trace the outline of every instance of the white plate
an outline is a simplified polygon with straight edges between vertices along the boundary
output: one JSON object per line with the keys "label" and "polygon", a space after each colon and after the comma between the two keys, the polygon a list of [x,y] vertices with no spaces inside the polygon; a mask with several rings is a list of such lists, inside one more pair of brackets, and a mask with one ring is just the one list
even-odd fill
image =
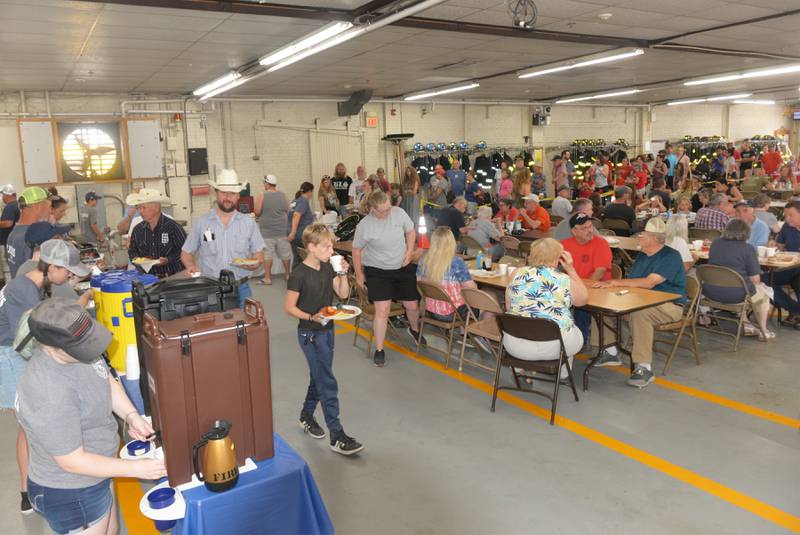
{"label": "white plate", "polygon": [[603,236],[606,241],[611,245],[619,244],[620,242],[620,240],[614,237],[608,236]]}
{"label": "white plate", "polygon": [[495,271],[488,271],[484,269],[469,269],[469,273],[473,276],[488,278],[501,276],[499,272]]}
{"label": "white plate", "polygon": [[322,316],[328,320],[332,320],[339,321],[346,320],[354,318],[360,315],[362,311],[359,307],[351,305],[344,305],[340,308],[351,312],[348,314],[338,314],[334,316]]}

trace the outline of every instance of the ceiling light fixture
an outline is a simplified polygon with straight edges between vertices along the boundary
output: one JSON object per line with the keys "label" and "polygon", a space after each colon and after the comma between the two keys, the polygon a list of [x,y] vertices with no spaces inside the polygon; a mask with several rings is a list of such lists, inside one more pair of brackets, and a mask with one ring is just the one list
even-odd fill
{"label": "ceiling light fixture", "polygon": [[555,101],[555,104],[564,104],[583,101],[596,99],[611,98],[613,97],[630,95],[642,92],[642,90],[638,89],[630,89],[632,90],[627,90],[608,93],[604,93],[591,96],[570,98],[566,99],[562,99]]}
{"label": "ceiling light fixture", "polygon": [[752,93],[742,93],[738,94],[726,95],[721,96],[700,98],[691,99],[668,102],[667,105],[670,106],[698,103],[724,101],[745,99],[748,97],[752,96]]}
{"label": "ceiling light fixture", "polygon": [[745,99],[740,99],[732,101],[735,104],[741,104],[762,105],[774,105],[776,102],[773,100],[746,99]]}
{"label": "ceiling light fixture", "polygon": [[212,90],[207,92],[200,97],[199,100],[201,102],[237,87],[252,79],[254,77],[248,76],[246,77],[240,77],[228,82],[229,83],[217,87]]}
{"label": "ceiling light fixture", "polygon": [[768,68],[717,76],[686,81],[683,85],[688,86],[701,85],[746,79],[773,76],[800,72],[800,64],[795,64],[786,66]]}
{"label": "ceiling light fixture", "polygon": [[581,61],[576,60],[560,66],[518,72],[518,78],[523,79],[533,77],[579,68],[625,59],[638,56],[644,54],[644,49],[634,49],[627,52],[604,56],[595,57]]}
{"label": "ceiling light fixture", "polygon": [[220,87],[224,86],[242,77],[241,74],[235,71],[232,71],[193,91],[194,96],[201,96]]}
{"label": "ceiling light fixture", "polygon": [[340,22],[331,23],[312,33],[295,41],[284,47],[261,58],[258,63],[264,66],[268,66],[273,65],[295,54],[320,43],[330,39],[353,27],[352,22]]}
{"label": "ceiling light fixture", "polygon": [[463,85],[437,90],[433,90],[409,96],[404,98],[405,101],[413,101],[441,95],[461,91],[479,87],[480,84],[474,82]]}

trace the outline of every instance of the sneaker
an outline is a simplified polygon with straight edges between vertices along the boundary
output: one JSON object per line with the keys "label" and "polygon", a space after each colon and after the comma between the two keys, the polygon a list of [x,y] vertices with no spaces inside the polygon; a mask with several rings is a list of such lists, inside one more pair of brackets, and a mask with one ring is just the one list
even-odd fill
{"label": "sneaker", "polygon": [[619,357],[619,353],[615,355],[610,354],[608,351],[604,350],[600,358],[596,360],[594,366],[597,367],[604,367],[621,366],[622,364],[621,358]]}
{"label": "sneaker", "polygon": [[478,347],[481,350],[485,353],[489,355],[493,355],[492,349],[490,343],[484,338],[480,336],[473,336],[472,339]]}
{"label": "sneaker", "polygon": [[395,316],[390,319],[391,322],[394,327],[398,329],[403,329],[409,326],[407,322],[403,316]]}
{"label": "sneaker", "polygon": [[21,497],[20,512],[25,515],[33,513],[33,509],[28,497],[28,492],[21,492]]}
{"label": "sneaker", "polygon": [[385,366],[385,362],[386,360],[385,355],[385,351],[383,350],[376,350],[374,354],[373,361],[375,365],[376,366],[381,367]]}
{"label": "sneaker", "polygon": [[632,373],[627,382],[630,385],[639,388],[644,388],[654,381],[654,375],[652,371],[647,369],[640,365],[636,365]]}
{"label": "sneaker", "polygon": [[420,336],[420,334],[418,331],[414,331],[410,326],[407,329],[407,331],[414,341],[416,343],[419,338],[420,340],[420,345],[427,345],[427,342],[424,336]]}
{"label": "sneaker", "polygon": [[316,439],[323,439],[327,434],[314,418],[313,414],[306,413],[302,412],[298,423],[305,433]]}
{"label": "sneaker", "polygon": [[347,436],[343,431],[333,434],[332,432],[330,447],[333,451],[346,456],[350,456],[358,453],[364,449],[363,445],[351,437]]}

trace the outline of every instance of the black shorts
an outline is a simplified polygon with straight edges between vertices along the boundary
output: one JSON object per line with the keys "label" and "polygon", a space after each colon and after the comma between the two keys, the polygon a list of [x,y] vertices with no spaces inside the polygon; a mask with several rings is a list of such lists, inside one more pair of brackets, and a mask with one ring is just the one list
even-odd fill
{"label": "black shorts", "polygon": [[364,267],[365,280],[367,287],[369,300],[373,302],[394,300],[401,301],[416,301],[420,299],[416,284],[416,265],[411,263],[406,266],[395,270],[386,270],[368,266]]}

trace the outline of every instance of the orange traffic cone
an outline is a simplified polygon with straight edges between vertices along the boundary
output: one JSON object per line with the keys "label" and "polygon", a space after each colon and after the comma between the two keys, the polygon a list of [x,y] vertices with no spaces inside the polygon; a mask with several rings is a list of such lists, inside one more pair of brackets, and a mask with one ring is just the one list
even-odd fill
{"label": "orange traffic cone", "polygon": [[421,249],[429,249],[430,245],[427,235],[427,231],[425,219],[422,214],[419,219],[418,238],[418,242],[417,246]]}

